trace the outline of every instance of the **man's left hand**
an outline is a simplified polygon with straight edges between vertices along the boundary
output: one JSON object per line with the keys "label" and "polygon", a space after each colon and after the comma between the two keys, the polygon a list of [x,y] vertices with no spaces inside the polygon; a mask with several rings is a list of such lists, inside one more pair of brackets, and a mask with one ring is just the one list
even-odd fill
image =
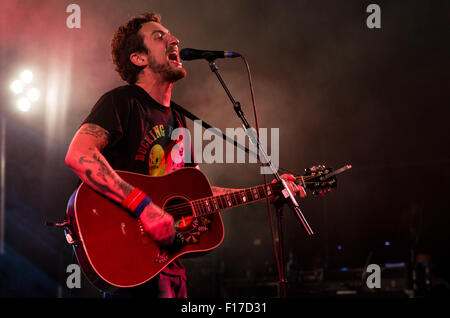
{"label": "man's left hand", "polygon": [[[295,183],[296,179],[292,174],[284,174],[280,176],[282,179],[286,181],[286,183],[293,195],[299,195],[301,199],[307,196],[305,189],[301,186],[300,186]],[[276,203],[280,202],[282,196],[281,195],[277,195],[272,199],[272,203]],[[272,183],[276,183],[276,179],[275,178],[272,182]]]}

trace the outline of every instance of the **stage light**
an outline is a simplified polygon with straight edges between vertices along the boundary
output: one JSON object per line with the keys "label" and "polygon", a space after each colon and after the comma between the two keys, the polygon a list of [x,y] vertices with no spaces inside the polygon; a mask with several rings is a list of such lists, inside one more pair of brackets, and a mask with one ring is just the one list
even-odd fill
{"label": "stage light", "polygon": [[31,102],[34,102],[38,100],[40,96],[40,93],[38,89],[33,87],[28,90],[26,94],[28,98]]}
{"label": "stage light", "polygon": [[28,69],[24,69],[19,75],[16,79],[11,82],[10,87],[11,91],[18,97],[15,104],[16,108],[22,112],[28,112],[31,108],[33,103],[37,102],[40,97],[40,91],[35,87],[31,87],[30,83],[33,81],[34,76],[32,71]]}
{"label": "stage light", "polygon": [[17,108],[21,111],[23,112],[27,112],[29,111],[31,107],[31,103],[29,99],[25,97],[20,97],[22,98],[19,98],[16,104]]}
{"label": "stage light", "polygon": [[385,241],[384,245],[385,243],[385,246],[390,246],[390,242],[389,241]]}
{"label": "stage light", "polygon": [[337,248],[338,250],[342,250],[343,249],[342,245],[338,245]]}
{"label": "stage light", "polygon": [[10,85],[10,87],[11,91],[15,93],[15,94],[19,94],[23,91],[24,87],[23,82],[20,80],[14,80]]}
{"label": "stage light", "polygon": [[20,75],[21,80],[25,83],[31,83],[33,79],[33,74],[31,70],[25,69]]}

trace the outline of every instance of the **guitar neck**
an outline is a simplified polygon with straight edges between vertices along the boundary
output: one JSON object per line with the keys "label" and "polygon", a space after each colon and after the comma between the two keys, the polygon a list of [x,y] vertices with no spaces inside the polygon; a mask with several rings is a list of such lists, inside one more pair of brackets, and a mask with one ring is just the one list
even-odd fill
{"label": "guitar neck", "polygon": [[[266,185],[262,185],[238,190],[223,194],[190,201],[194,209],[195,215],[197,217],[212,214],[227,209],[260,201],[279,193],[281,189],[281,185],[278,183],[271,183]],[[299,177],[296,179],[303,179],[303,177]]]}

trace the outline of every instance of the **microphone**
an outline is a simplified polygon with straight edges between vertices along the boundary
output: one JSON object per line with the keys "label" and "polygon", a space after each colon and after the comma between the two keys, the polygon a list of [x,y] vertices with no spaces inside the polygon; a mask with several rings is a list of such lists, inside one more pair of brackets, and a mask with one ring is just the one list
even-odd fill
{"label": "microphone", "polygon": [[218,58],[233,58],[242,56],[238,53],[227,51],[219,51],[201,50],[189,48],[185,48],[181,50],[179,55],[181,59],[187,61],[199,59],[205,59],[209,61],[212,61]]}

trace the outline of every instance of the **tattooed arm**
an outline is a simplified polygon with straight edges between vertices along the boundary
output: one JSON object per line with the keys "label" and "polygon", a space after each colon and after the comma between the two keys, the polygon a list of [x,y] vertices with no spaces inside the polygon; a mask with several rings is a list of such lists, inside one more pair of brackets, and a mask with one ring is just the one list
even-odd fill
{"label": "tattooed arm", "polygon": [[[108,131],[97,125],[93,124],[83,124],[75,135],[68,150],[65,161],[68,166],[79,176],[81,180],[98,192],[121,204],[125,198],[133,191],[134,187],[123,180],[110,165],[101,153],[108,143],[110,135]],[[146,206],[140,216],[140,219],[145,229],[156,242],[162,246],[169,245],[173,242],[174,234],[173,218],[170,214],[166,213],[158,206],[152,202]]]}
{"label": "tattooed arm", "polygon": [[101,153],[108,143],[110,135],[108,131],[97,125],[93,124],[83,124],[75,135],[68,150],[65,160],[66,164],[80,177],[80,179],[97,191],[117,202],[121,203],[132,191],[134,187],[125,182],[113,169]]}
{"label": "tattooed arm", "polygon": [[[287,184],[291,191],[294,195],[297,194],[302,198],[306,197],[306,193],[305,189],[301,186],[295,184],[296,178],[292,175],[288,174],[284,174],[280,177],[286,180]],[[211,188],[214,195],[221,195],[229,193],[231,193],[238,190],[242,190],[243,189],[225,188],[213,186]],[[275,195],[275,197],[271,200],[274,202],[281,198],[280,197],[279,195]],[[273,183],[276,181],[274,180],[271,182]]]}
{"label": "tattooed arm", "polygon": [[214,195],[221,195],[234,192],[235,191],[241,190],[242,189],[232,188],[226,188],[214,186],[211,186],[212,191]]}

